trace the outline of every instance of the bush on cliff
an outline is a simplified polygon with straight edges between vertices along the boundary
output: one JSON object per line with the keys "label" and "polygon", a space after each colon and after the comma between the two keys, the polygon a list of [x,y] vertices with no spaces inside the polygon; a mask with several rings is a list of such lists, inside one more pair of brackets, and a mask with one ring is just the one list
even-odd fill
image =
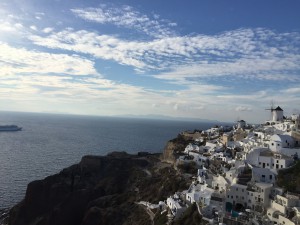
{"label": "bush on cliff", "polygon": [[300,193],[300,175],[299,177],[300,171],[300,160],[298,160],[294,166],[288,169],[283,170],[279,170],[277,180],[277,184],[279,187],[286,188],[284,189],[290,192],[299,193]]}

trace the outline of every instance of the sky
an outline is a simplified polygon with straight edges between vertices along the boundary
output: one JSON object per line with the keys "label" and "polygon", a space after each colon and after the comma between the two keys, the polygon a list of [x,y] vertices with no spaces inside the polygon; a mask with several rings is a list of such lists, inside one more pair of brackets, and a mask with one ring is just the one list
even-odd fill
{"label": "sky", "polygon": [[46,112],[106,116],[140,115],[157,115],[174,117],[200,119],[207,119],[232,122],[241,119],[259,124],[270,117],[270,112],[264,109],[270,108],[271,102],[282,107],[286,116],[300,112],[300,0],[244,0],[148,0],[113,0],[107,1],[91,0],[1,0],[0,5],[0,111]]}

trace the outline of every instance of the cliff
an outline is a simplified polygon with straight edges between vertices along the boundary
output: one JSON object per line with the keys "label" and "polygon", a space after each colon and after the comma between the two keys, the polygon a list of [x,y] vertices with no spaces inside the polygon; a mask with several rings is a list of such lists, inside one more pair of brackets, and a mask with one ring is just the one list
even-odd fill
{"label": "cliff", "polygon": [[10,210],[9,225],[76,225],[127,224],[152,224],[152,220],[143,208],[135,202],[142,201],[147,201],[156,203],[160,200],[165,199],[176,191],[186,189],[188,182],[182,177],[168,164],[160,162],[157,155],[145,154],[135,155],[131,155],[124,153],[113,153],[106,156],[83,156],[81,162],[63,170],[59,173],[41,180],[31,182],[28,186],[24,200]]}
{"label": "cliff", "polygon": [[188,135],[186,135],[183,133],[181,134],[179,134],[176,138],[169,141],[167,143],[163,151],[162,160],[169,163],[175,163],[176,159],[177,156],[181,154],[185,149],[185,148],[189,143],[193,141],[193,137]]}

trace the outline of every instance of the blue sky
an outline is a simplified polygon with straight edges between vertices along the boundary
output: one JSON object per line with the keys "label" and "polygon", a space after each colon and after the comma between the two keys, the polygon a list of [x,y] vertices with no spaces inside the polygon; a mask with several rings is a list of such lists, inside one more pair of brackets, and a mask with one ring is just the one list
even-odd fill
{"label": "blue sky", "polygon": [[0,100],[1,110],[65,113],[99,115],[159,115],[188,118],[216,119],[222,121],[233,121],[239,118],[252,122],[261,122],[270,116],[264,109],[269,107],[272,100],[283,108],[286,114],[300,113],[300,1],[254,0],[250,1],[232,0],[181,1],[167,0],[162,1],[118,0],[109,1],[75,0],[26,0],[3,0],[0,4]]}

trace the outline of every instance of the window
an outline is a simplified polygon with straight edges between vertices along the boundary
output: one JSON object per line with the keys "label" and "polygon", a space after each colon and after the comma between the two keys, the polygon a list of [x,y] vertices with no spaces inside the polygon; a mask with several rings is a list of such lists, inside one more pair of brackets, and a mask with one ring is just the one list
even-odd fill
{"label": "window", "polygon": [[242,192],[244,192],[244,189],[242,189]]}
{"label": "window", "polygon": [[274,146],[274,143],[273,143],[270,145]]}
{"label": "window", "polygon": [[277,146],[280,146],[280,144],[277,144]]}
{"label": "window", "polygon": [[259,162],[259,165],[261,165],[261,162]]}
{"label": "window", "polygon": [[238,196],[236,196],[236,199],[238,199]]}
{"label": "window", "polygon": [[270,180],[274,179],[273,178],[272,175],[269,175]]}
{"label": "window", "polygon": [[238,188],[236,188],[236,191],[238,191]]}
{"label": "window", "polygon": [[267,163],[267,166],[269,166],[269,163]]}
{"label": "window", "polygon": [[229,194],[227,197],[230,198]]}
{"label": "window", "polygon": [[283,168],[283,165],[281,165],[281,168]]}

